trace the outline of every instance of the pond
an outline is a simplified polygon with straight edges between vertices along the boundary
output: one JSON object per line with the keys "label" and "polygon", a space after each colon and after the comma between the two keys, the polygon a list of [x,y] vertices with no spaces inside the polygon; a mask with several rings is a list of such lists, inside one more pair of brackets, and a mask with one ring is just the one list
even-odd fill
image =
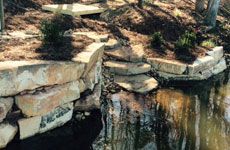
{"label": "pond", "polygon": [[47,133],[27,139],[23,141],[15,140],[6,149],[28,150],[62,149],[71,150],[69,149],[83,150],[91,149],[100,150],[165,150],[183,149],[220,150],[228,150],[230,146],[230,78],[229,69],[227,71],[209,80],[200,82],[195,82],[189,85],[183,84],[183,86],[162,87],[155,92],[145,96],[122,91],[118,93],[111,95],[106,102],[104,102],[101,108],[102,112],[94,110],[91,116],[80,122],[74,120],[68,123],[64,126]]}

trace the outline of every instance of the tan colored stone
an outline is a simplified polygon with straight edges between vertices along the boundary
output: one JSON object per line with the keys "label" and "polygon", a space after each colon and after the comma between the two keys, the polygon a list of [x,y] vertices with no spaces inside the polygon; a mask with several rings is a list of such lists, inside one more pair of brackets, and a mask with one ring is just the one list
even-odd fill
{"label": "tan colored stone", "polygon": [[152,90],[157,88],[158,84],[158,83],[154,78],[144,75],[138,75],[134,76],[115,76],[115,83],[116,83],[122,87],[129,91],[131,91],[143,94],[144,93],[146,93]]}
{"label": "tan colored stone", "polygon": [[73,32],[73,35],[83,35],[88,37],[94,40],[96,41],[94,42],[107,42],[109,39],[109,35],[107,34],[99,34],[95,32]]}
{"label": "tan colored stone", "polygon": [[108,50],[120,47],[121,45],[119,41],[115,39],[109,39],[108,42],[105,43],[105,50]]}
{"label": "tan colored stone", "polygon": [[20,139],[25,139],[29,137],[33,136],[38,133],[40,128],[41,120],[42,117],[40,116],[35,116],[37,117],[27,118],[26,118],[18,120],[18,122],[20,130]]}
{"label": "tan colored stone", "polygon": [[169,60],[158,58],[149,58],[147,59],[148,63],[150,63],[153,68],[159,71],[168,73],[177,74],[184,74],[187,68],[187,65],[183,63],[177,62],[179,61]]}
{"label": "tan colored stone", "polygon": [[101,77],[101,68],[102,62],[100,61],[98,61],[92,69],[91,67],[91,69],[85,77],[86,78],[84,78],[87,89],[93,90],[95,85],[96,84],[98,83]]}
{"label": "tan colored stone", "polygon": [[12,107],[14,102],[13,98],[9,97],[10,98],[0,98],[0,124],[3,120],[4,118],[5,120],[5,116],[6,117],[8,112],[10,111]]}
{"label": "tan colored stone", "polygon": [[73,103],[68,103],[66,104],[65,104],[56,108],[47,114],[43,116],[39,116],[28,118],[22,119],[18,121],[20,133],[20,139],[24,139],[35,135],[41,133],[51,130],[55,128],[63,125],[67,122],[72,118],[73,110]]}
{"label": "tan colored stone", "polygon": [[68,62],[46,61],[6,61],[4,62],[0,62],[0,96],[8,96],[17,94],[25,90],[32,90],[39,87],[65,83],[77,80],[81,77],[84,71],[84,66],[86,65],[75,62]]}
{"label": "tan colored stone", "polygon": [[90,45],[86,48],[86,50],[80,53],[74,58],[73,57],[73,61],[86,64],[86,67],[84,72],[83,77],[85,77],[91,69],[96,63],[97,61],[102,59],[103,54],[104,50],[104,44],[102,43],[94,43]]}
{"label": "tan colored stone", "polygon": [[127,47],[117,48],[119,49],[109,50],[105,51],[105,54],[109,56],[120,60],[134,62],[142,62],[144,57],[144,53],[143,46],[141,45],[136,45],[134,46],[130,47],[132,48]]}
{"label": "tan colored stone", "polygon": [[8,123],[4,123],[0,124],[0,149],[1,149],[7,146],[8,143],[12,140],[13,140],[13,139],[16,134],[18,130],[17,126],[12,125]]}
{"label": "tan colored stone", "polygon": [[212,50],[207,52],[208,55],[213,57],[216,63],[220,61],[222,58],[224,54],[223,47],[224,46],[218,46],[220,47],[216,47],[212,49]]}
{"label": "tan colored stone", "polygon": [[60,4],[48,5],[44,5],[43,4],[42,9],[45,10],[53,12],[56,12],[69,15],[74,16],[79,16],[83,15],[96,14],[104,12],[106,10],[105,8],[101,8],[94,6],[90,5],[86,5],[74,3],[75,4]]}
{"label": "tan colored stone", "polygon": [[108,61],[103,64],[111,70],[109,71],[116,73],[114,74],[123,75],[133,75],[145,73],[150,71],[151,69],[151,65],[144,63],[132,63],[128,62],[112,61]]}
{"label": "tan colored stone", "polygon": [[62,85],[58,85],[46,91],[31,95],[32,94],[20,95],[19,95],[15,97],[17,106],[22,110],[22,113],[29,117],[32,116],[36,116],[43,115],[49,112],[55,108],[61,105],[75,100],[80,98],[80,94],[79,83],[78,81],[74,81]]}
{"label": "tan colored stone", "polygon": [[215,61],[213,57],[211,56],[204,56],[206,57],[198,58],[197,58],[192,65],[188,65],[188,74],[191,75],[196,74],[203,71],[207,69],[211,69],[215,64]]}

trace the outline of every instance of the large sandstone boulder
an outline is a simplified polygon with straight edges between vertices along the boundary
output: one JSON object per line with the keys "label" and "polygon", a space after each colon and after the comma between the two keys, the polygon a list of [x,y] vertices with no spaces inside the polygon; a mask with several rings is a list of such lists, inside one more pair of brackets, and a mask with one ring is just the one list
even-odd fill
{"label": "large sandstone boulder", "polygon": [[53,129],[57,127],[59,127],[63,125],[67,122],[72,118],[73,110],[73,103],[69,103],[67,104],[66,104],[56,108],[47,114],[43,116],[37,116],[35,117],[22,119],[18,121],[20,133],[20,139],[24,139],[32,136],[36,134],[45,132]]}
{"label": "large sandstone boulder", "polygon": [[38,116],[47,114],[49,112],[55,108],[63,104],[74,101],[75,100],[80,98],[80,92],[79,83],[78,81],[74,81],[62,85],[58,85],[53,87],[53,88],[46,90],[48,91],[37,92],[33,94],[19,95],[15,96],[17,106],[22,110],[22,113],[29,117],[32,116]]}
{"label": "large sandstone boulder", "polygon": [[13,139],[16,134],[18,130],[17,126],[12,125],[8,123],[4,123],[0,124],[0,149],[1,149],[7,146],[8,143]]}
{"label": "large sandstone boulder", "polygon": [[47,61],[7,61],[3,62],[0,62],[0,96],[4,96],[15,95],[22,91],[27,90],[32,90],[39,87],[44,86],[59,84],[61,84],[77,80],[81,77],[84,71],[84,66],[86,65],[75,62],[67,62]]}
{"label": "large sandstone boulder", "polygon": [[14,102],[13,98],[9,97],[10,98],[0,98],[0,124],[3,120],[3,118],[4,120],[7,114],[11,109]]}

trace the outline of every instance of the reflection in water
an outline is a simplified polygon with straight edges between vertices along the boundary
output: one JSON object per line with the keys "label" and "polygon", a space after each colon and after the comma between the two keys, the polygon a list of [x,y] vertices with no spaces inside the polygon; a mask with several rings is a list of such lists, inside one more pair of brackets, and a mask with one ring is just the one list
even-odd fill
{"label": "reflection in water", "polygon": [[129,150],[144,149],[142,150],[167,149],[184,149],[219,150],[227,150],[230,146],[230,88],[229,73],[227,73],[219,76],[215,79],[198,83],[191,87],[172,89],[161,89],[156,92],[156,94],[142,96],[125,92],[122,92],[112,95],[111,100],[103,109],[103,119],[104,127],[93,145],[94,149]]}

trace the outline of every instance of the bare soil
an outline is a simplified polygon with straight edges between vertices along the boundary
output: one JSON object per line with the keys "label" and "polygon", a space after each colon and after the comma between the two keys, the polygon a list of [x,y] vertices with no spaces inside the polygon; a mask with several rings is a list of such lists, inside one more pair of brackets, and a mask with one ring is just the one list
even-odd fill
{"label": "bare soil", "polygon": [[[230,47],[230,20],[228,12],[224,9],[220,10],[217,22],[217,26],[215,30],[207,32],[205,32],[202,22],[203,18],[202,14],[196,14],[194,11],[194,3],[188,0],[182,0],[178,2],[161,2],[157,1],[153,3],[146,4],[143,9],[137,7],[135,3],[130,3],[129,1],[133,2],[133,0],[124,1],[122,4],[116,0],[114,1],[109,1],[106,3],[101,4],[109,8],[117,8],[115,9],[111,9],[102,14],[100,19],[95,20],[95,18],[87,16],[86,18],[75,18],[68,16],[65,17],[67,23],[62,27],[66,30],[71,29],[75,31],[95,31],[101,33],[109,33],[113,37],[121,39],[123,45],[129,46],[130,44],[141,43],[145,46],[146,55],[149,57],[160,57],[168,59],[178,59],[173,51],[176,40],[187,30],[193,31],[197,33],[198,41],[197,39],[198,45],[196,48],[191,50],[191,54],[196,57],[202,57],[209,48],[200,47],[199,44],[206,39],[211,39],[218,45],[223,45],[226,52],[229,53]],[[40,23],[42,19],[52,17],[53,13],[46,12],[41,10],[41,6],[44,4],[65,3],[80,2],[76,0],[9,0],[5,2],[6,10],[5,8],[6,16],[6,28],[8,31],[21,30],[25,30],[38,31],[40,27]],[[162,33],[166,42],[163,49],[153,48],[150,47],[150,35],[159,31]],[[29,59],[30,56],[25,56]]]}

